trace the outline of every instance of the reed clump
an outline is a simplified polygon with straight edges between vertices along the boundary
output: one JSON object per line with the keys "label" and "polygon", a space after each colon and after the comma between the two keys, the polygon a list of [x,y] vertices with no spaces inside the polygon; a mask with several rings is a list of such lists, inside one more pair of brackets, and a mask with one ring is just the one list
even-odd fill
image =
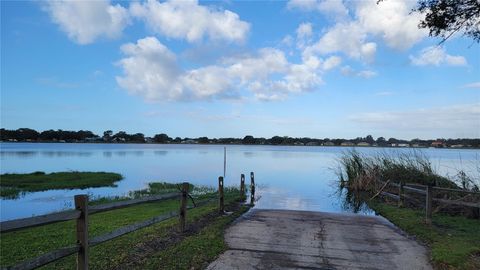
{"label": "reed clump", "polygon": [[[378,154],[374,156],[367,156],[353,150],[343,154],[339,161],[340,165],[337,171],[339,178],[341,187],[347,187],[354,191],[374,191],[378,185],[378,180],[398,183],[402,182],[451,188],[462,188],[468,185],[463,185],[459,186],[455,181],[439,174],[435,171],[431,163],[427,157],[419,152],[405,153],[401,153],[394,155],[384,154]],[[479,188],[473,182],[469,182],[469,189]]]}

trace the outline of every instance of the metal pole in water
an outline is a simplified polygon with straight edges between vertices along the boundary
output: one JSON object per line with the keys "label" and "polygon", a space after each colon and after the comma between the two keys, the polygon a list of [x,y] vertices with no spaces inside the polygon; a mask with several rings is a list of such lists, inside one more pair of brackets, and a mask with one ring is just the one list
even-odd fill
{"label": "metal pole in water", "polygon": [[225,179],[226,171],[226,147],[224,147],[224,171],[223,176]]}

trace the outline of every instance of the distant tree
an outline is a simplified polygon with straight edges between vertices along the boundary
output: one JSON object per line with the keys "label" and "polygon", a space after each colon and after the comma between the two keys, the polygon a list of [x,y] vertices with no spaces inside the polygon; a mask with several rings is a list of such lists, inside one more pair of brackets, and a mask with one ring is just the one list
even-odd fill
{"label": "distant tree", "polygon": [[387,144],[385,143],[387,143],[385,138],[383,137],[378,137],[376,141],[376,142],[379,146],[383,146]]}
{"label": "distant tree", "polygon": [[375,142],[375,141],[372,136],[373,135],[367,135],[365,139],[366,142],[370,144],[374,144]]}
{"label": "distant tree", "polygon": [[425,14],[425,18],[420,22],[419,27],[429,29],[430,36],[441,37],[442,39],[441,44],[457,32],[461,32],[466,36],[471,37],[476,43],[480,42],[480,1],[476,0],[419,0],[415,9],[413,10]]}
{"label": "distant tree", "polygon": [[274,145],[278,145],[283,143],[282,142],[284,141],[284,138],[279,136],[275,136],[273,137],[268,140],[270,144]]}
{"label": "distant tree", "polygon": [[389,138],[388,141],[388,143],[391,143],[389,144],[394,143],[398,143],[399,140],[398,140],[394,138]]}
{"label": "distant tree", "polygon": [[[162,133],[160,134],[156,134],[153,138],[154,141],[158,143],[167,143],[171,141],[173,139],[166,134]],[[181,138],[177,137],[179,139],[178,142],[181,142]]]}
{"label": "distant tree", "polygon": [[208,144],[209,142],[209,141],[208,137],[200,137],[196,140],[198,140],[198,143],[203,144]]}
{"label": "distant tree", "polygon": [[180,137],[176,137],[173,141],[175,143],[181,143],[182,139]]}
{"label": "distant tree", "polygon": [[256,142],[254,137],[250,135],[248,135],[244,137],[242,141],[242,144],[255,144],[255,142]]}
{"label": "distant tree", "polygon": [[125,131],[120,131],[118,132],[114,135],[113,135],[112,139],[116,139],[116,138],[125,140],[126,141],[127,141],[129,136],[128,135]]}
{"label": "distant tree", "polygon": [[113,134],[113,131],[111,130],[106,130],[108,131],[104,131],[103,135],[103,139],[106,141],[110,141]]}
{"label": "distant tree", "polygon": [[140,133],[138,133],[128,136],[128,141],[134,142],[143,143],[145,142],[145,138],[144,134]]}

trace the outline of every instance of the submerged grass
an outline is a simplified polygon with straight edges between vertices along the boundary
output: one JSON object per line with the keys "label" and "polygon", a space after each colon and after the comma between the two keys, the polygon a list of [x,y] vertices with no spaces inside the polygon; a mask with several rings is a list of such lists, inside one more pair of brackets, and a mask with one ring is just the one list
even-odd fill
{"label": "submerged grass", "polygon": [[424,211],[406,208],[401,208],[384,203],[378,200],[369,202],[369,206],[379,214],[386,218],[406,232],[416,237],[426,244],[431,248],[431,258],[434,265],[439,269],[480,269],[480,221],[459,216],[454,217],[441,213],[433,215],[432,220],[432,226],[426,225],[424,221],[425,215]]}
{"label": "submerged grass", "polygon": [[[52,250],[75,244],[75,224],[73,220],[1,234],[0,253],[0,261],[1,267],[10,266],[30,258],[36,257]],[[169,232],[178,225],[178,218],[172,218],[101,244],[90,249],[90,269],[112,269],[121,268],[137,250],[142,248],[142,244],[153,239],[169,237]],[[163,267],[163,258],[177,248],[177,252],[186,258],[188,262],[188,269],[201,267],[224,249],[219,241],[223,241],[223,227],[231,220],[227,218],[217,217],[207,227],[198,234],[188,237],[177,245],[157,252],[150,262],[148,258],[141,263],[151,268]],[[168,200],[166,201],[147,203],[96,214],[89,217],[89,238],[101,235],[130,224],[142,221],[172,211],[179,211],[179,200]],[[213,201],[204,206],[188,210],[187,215],[187,224],[218,211],[217,202]],[[75,269],[75,256],[73,255],[43,267],[43,269]],[[234,202],[239,199],[239,189],[232,188],[225,191],[225,200],[227,204]],[[161,187],[156,192],[167,192],[171,186],[163,184],[154,186]],[[164,268],[175,268],[174,260],[170,257],[169,267]],[[209,251],[208,246],[214,247]],[[203,194],[203,198],[210,194]],[[96,204],[102,201],[97,199]],[[192,205],[190,199],[188,205]],[[125,197],[116,199],[127,199]]]}
{"label": "submerged grass", "polygon": [[0,175],[0,196],[7,198],[16,198],[22,193],[29,192],[42,191],[56,189],[81,189],[93,187],[114,186],[116,185],[114,183],[122,179],[122,175],[116,173],[104,172],[84,172],[73,171],[69,172],[60,172],[47,174],[43,172],[37,172],[22,174],[4,174]]}

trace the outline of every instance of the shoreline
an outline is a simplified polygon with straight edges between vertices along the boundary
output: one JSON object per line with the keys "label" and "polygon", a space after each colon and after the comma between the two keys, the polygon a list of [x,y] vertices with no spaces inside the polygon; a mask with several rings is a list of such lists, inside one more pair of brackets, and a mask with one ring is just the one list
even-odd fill
{"label": "shoreline", "polygon": [[0,144],[19,144],[23,143],[30,144],[87,144],[120,145],[200,145],[229,146],[269,146],[280,147],[284,146],[301,147],[322,147],[331,148],[335,147],[350,148],[377,148],[400,149],[449,149],[476,150],[480,150],[480,147],[441,147],[421,146],[417,147],[383,146],[379,146],[337,145],[305,145],[283,144],[241,144],[233,143],[229,144],[213,143],[161,143],[143,142],[145,143],[137,142],[73,142],[44,141],[19,141],[15,142],[9,141],[0,141]]}

